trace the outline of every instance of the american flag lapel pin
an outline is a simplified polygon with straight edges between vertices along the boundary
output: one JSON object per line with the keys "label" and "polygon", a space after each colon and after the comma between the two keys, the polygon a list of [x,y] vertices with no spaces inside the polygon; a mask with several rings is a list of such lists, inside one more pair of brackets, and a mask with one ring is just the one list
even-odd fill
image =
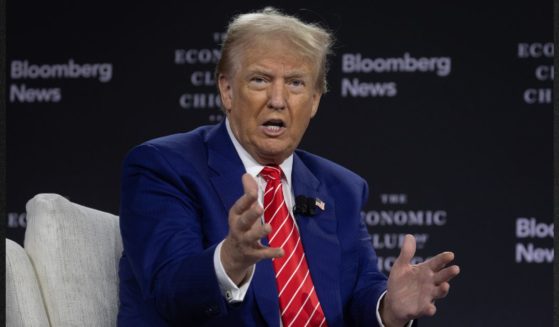
{"label": "american flag lapel pin", "polygon": [[325,201],[324,203],[321,199],[317,198],[315,200],[315,205],[319,208],[324,211],[325,209]]}

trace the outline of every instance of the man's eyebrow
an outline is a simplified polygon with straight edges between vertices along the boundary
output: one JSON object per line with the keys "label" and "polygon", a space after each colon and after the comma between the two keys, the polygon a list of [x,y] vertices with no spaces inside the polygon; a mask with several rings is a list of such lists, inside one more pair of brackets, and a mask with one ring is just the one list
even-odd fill
{"label": "man's eyebrow", "polygon": [[286,78],[290,78],[288,79],[295,78],[302,78],[307,77],[311,74],[309,72],[303,71],[292,71],[294,72],[289,72],[283,76]]}
{"label": "man's eyebrow", "polygon": [[265,69],[257,67],[258,68],[251,68],[247,69],[246,74],[245,72],[245,77],[250,77],[255,75],[259,75],[268,77],[272,76],[272,74],[270,70]]}
{"label": "man's eyebrow", "polygon": [[249,65],[247,69],[247,72],[250,73],[271,73],[271,69],[269,69],[265,67],[257,65]]}
{"label": "man's eyebrow", "polygon": [[[303,77],[311,74],[311,73],[308,69],[300,68],[296,68],[294,69],[286,72],[286,73],[282,75],[287,78],[299,77]],[[273,70],[262,66],[251,66],[253,67],[248,67],[247,72],[247,74],[256,74],[273,75],[272,71]]]}

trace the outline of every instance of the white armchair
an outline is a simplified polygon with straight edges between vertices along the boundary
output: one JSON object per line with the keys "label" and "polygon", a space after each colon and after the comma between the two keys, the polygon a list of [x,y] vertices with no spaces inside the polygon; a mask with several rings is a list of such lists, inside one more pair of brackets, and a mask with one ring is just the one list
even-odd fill
{"label": "white armchair", "polygon": [[6,326],[13,327],[42,326],[49,326],[49,322],[36,275],[28,256],[22,247],[11,240],[6,239]]}
{"label": "white armchair", "polygon": [[24,250],[13,242],[6,240],[6,259],[7,267],[6,280],[7,326],[116,326],[116,318],[118,310],[118,264],[122,249],[118,217],[108,213],[78,205],[57,194],[38,194],[27,203],[27,227],[25,235]]}

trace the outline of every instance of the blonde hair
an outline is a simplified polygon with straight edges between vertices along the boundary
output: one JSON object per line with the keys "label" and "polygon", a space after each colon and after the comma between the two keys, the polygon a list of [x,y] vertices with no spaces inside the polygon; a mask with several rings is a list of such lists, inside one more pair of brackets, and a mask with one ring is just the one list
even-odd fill
{"label": "blonde hair", "polygon": [[220,74],[231,74],[238,68],[241,53],[257,40],[283,37],[291,43],[303,56],[316,65],[315,69],[317,73],[316,88],[323,93],[327,93],[327,84],[326,77],[328,69],[327,56],[332,53],[333,36],[325,28],[313,23],[306,23],[293,16],[287,15],[272,7],[267,7],[259,11],[238,15],[232,19],[228,27],[222,47],[221,56],[216,68],[216,80],[219,80]]}

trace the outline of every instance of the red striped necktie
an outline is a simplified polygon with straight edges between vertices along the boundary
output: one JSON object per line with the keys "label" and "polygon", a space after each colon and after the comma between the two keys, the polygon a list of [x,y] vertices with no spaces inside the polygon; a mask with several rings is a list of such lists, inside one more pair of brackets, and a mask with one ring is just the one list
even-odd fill
{"label": "red striped necktie", "polygon": [[281,178],[282,170],[277,166],[266,166],[259,175],[267,181],[264,197],[264,220],[271,225],[272,231],[268,236],[270,247],[282,247],[285,253],[284,257],[274,259],[273,261],[279,297],[281,319],[284,327],[327,326],[323,312],[314,287],[305,256],[299,233],[290,214],[284,199]]}

